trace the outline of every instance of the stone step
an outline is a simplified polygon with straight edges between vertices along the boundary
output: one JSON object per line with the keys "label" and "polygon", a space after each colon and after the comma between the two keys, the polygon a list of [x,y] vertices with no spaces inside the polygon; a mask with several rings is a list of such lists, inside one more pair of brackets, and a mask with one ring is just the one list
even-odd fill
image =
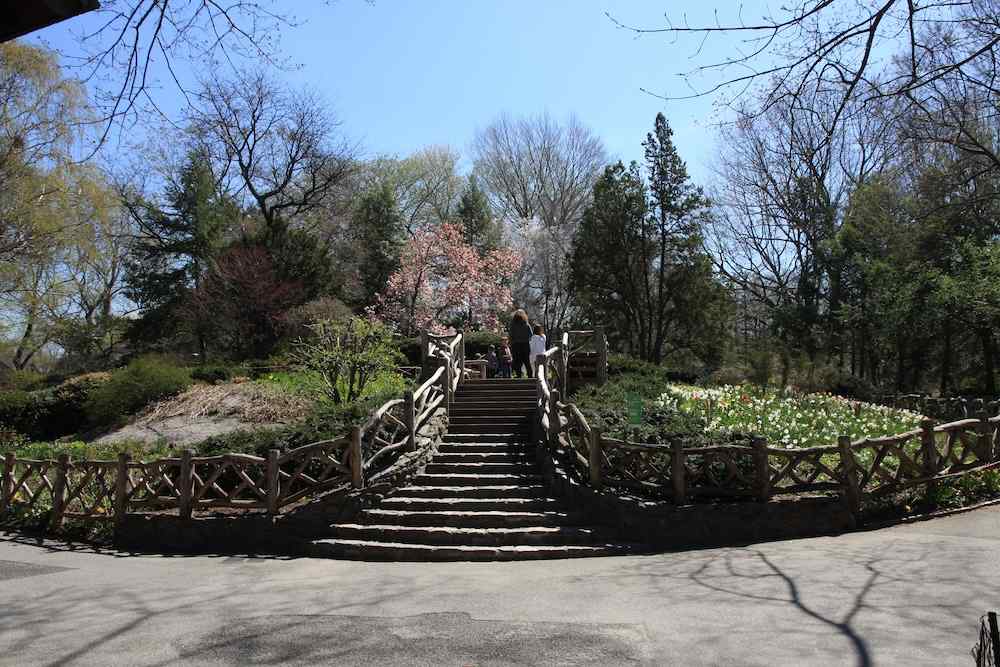
{"label": "stone step", "polygon": [[368,525],[385,525],[415,527],[503,528],[532,528],[570,526],[580,526],[582,516],[561,511],[459,510],[452,509],[434,510],[389,509],[381,508],[363,510],[356,519],[357,523]]}
{"label": "stone step", "polygon": [[538,405],[538,401],[533,394],[529,396],[504,396],[496,397],[490,394],[483,396],[474,393],[472,394],[456,394],[452,405],[467,408],[491,408],[497,405],[514,408],[526,408],[531,411]]}
{"label": "stone step", "polygon": [[484,405],[476,407],[469,403],[453,403],[449,412],[450,416],[476,416],[480,417],[487,416],[493,417],[500,416],[507,416],[530,417],[537,410],[533,404],[521,406],[508,406],[498,402],[492,402],[492,405]]}
{"label": "stone step", "polygon": [[493,433],[508,433],[519,432],[531,426],[534,414],[528,415],[499,415],[476,415],[457,413],[452,412],[448,420],[448,427],[461,426],[495,426]]}
{"label": "stone step", "polygon": [[427,474],[458,475],[471,474],[532,474],[536,469],[533,462],[440,462],[433,460],[424,468]]}
{"label": "stone step", "polygon": [[586,545],[605,542],[607,536],[599,529],[562,526],[541,526],[510,528],[482,528],[431,526],[411,526],[344,523],[330,526],[330,537],[341,539],[437,545],[497,546],[518,545]]}
{"label": "stone step", "polygon": [[508,433],[517,433],[524,437],[530,432],[531,424],[529,420],[524,420],[520,422],[501,422],[481,421],[473,423],[449,423],[448,432],[454,434],[466,434],[489,433],[500,431]]}
{"label": "stone step", "polygon": [[403,487],[398,493],[403,494],[407,497],[418,498],[447,499],[453,498],[468,499],[535,499],[547,497],[547,488],[539,483],[518,483],[511,484],[485,484],[477,486],[438,484],[430,483]]}
{"label": "stone step", "polygon": [[638,551],[626,544],[561,545],[509,546],[446,546],[426,544],[336,539],[324,539],[310,542],[306,546],[307,554],[314,557],[341,558],[378,561],[507,561],[626,555]]}
{"label": "stone step", "polygon": [[505,432],[463,433],[448,433],[443,436],[443,442],[448,443],[494,443],[498,444],[513,443],[524,443],[527,439],[524,433],[518,432],[507,431]]}
{"label": "stone step", "polygon": [[416,476],[413,484],[420,486],[477,486],[484,485],[488,486],[505,485],[541,484],[541,476],[537,474],[451,474],[424,473]]}
{"label": "stone step", "polygon": [[427,511],[469,511],[550,512],[560,511],[562,504],[558,499],[546,497],[506,498],[499,497],[489,498],[451,497],[442,498],[420,497],[408,495],[385,498],[379,505],[379,509],[392,510]]}
{"label": "stone step", "polygon": [[535,448],[519,442],[509,443],[454,443],[446,442],[439,445],[438,454],[445,454],[491,453],[500,454],[509,454],[515,456],[535,457]]}
{"label": "stone step", "polygon": [[485,387],[512,387],[529,386],[534,387],[537,381],[533,378],[490,378],[486,379],[476,378],[470,378],[461,384],[462,388]]}
{"label": "stone step", "polygon": [[528,449],[521,452],[500,451],[474,452],[462,452],[440,451],[434,455],[432,463],[437,464],[491,463],[520,463],[535,464],[535,454]]}
{"label": "stone step", "polygon": [[471,389],[459,388],[454,395],[455,399],[476,401],[500,399],[517,400],[537,400],[537,390],[533,388],[515,389],[511,390],[505,389],[496,390],[492,389]]}

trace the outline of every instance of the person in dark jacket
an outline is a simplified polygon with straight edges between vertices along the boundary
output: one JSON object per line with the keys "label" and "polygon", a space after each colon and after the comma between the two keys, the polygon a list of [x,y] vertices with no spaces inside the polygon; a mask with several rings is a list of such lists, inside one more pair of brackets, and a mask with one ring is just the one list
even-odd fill
{"label": "person in dark jacket", "polygon": [[513,362],[513,370],[515,377],[531,376],[530,349],[530,339],[532,335],[532,330],[529,324],[527,315],[524,310],[518,309],[513,315],[509,328],[509,332]]}

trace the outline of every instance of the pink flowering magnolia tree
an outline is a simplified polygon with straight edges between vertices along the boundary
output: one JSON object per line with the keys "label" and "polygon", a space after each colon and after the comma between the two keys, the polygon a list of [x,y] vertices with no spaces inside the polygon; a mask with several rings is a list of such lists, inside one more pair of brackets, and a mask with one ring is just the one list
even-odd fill
{"label": "pink flowering magnolia tree", "polygon": [[400,258],[400,267],[390,276],[386,288],[378,297],[376,312],[382,319],[394,323],[402,333],[411,334],[424,327],[438,334],[446,332],[448,323],[461,319],[468,328],[496,329],[498,325],[498,312],[509,309],[512,303],[509,284],[522,262],[519,254],[508,248],[501,248],[480,256],[475,247],[464,241],[461,226],[446,223],[441,225],[420,230],[406,246]]}

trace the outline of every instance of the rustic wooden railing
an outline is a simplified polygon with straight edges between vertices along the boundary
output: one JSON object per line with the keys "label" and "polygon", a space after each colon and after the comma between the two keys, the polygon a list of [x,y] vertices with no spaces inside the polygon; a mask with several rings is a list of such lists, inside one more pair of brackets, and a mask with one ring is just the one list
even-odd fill
{"label": "rustic wooden railing", "polygon": [[407,391],[401,399],[390,400],[374,411],[363,425],[353,427],[346,437],[308,444],[288,451],[269,450],[266,457],[233,453],[203,458],[187,450],[177,457],[141,462],[123,454],[115,461],[74,461],[64,454],[56,460],[27,460],[10,453],[4,455],[0,495],[0,514],[8,508],[47,511],[50,528],[58,529],[65,519],[120,521],[131,512],[176,511],[181,517],[191,517],[195,512],[221,509],[262,511],[273,515],[290,506],[330,490],[363,489],[388,477],[401,454],[418,451],[430,441],[418,435],[436,413],[447,413],[452,397],[464,375],[464,341],[461,334],[435,338],[427,359],[439,365],[415,391]]}
{"label": "rustic wooden railing", "polygon": [[1000,398],[996,397],[989,399],[969,397],[935,397],[924,394],[912,393],[908,394],[879,394],[873,397],[873,401],[886,406],[918,413],[928,417],[944,421],[954,421],[963,419],[974,418],[976,414],[984,410],[991,414],[996,414],[1000,409]]}
{"label": "rustic wooden railing", "polygon": [[842,436],[835,445],[806,448],[772,447],[761,437],[749,437],[745,444],[688,447],[680,436],[665,444],[635,443],[603,435],[599,428],[592,427],[577,406],[561,401],[562,391],[555,386],[564,371],[565,354],[557,348],[567,344],[565,337],[557,347],[536,358],[537,408],[542,440],[552,455],[565,462],[580,479],[596,488],[608,487],[683,504],[699,498],[747,498],[765,502],[776,496],[833,491],[845,497],[852,511],[859,515],[863,498],[875,498],[918,486],[928,487],[963,474],[1000,467],[1000,415],[991,417],[983,410],[974,418],[936,425],[933,419],[923,419],[920,429],[897,435],[853,441]]}

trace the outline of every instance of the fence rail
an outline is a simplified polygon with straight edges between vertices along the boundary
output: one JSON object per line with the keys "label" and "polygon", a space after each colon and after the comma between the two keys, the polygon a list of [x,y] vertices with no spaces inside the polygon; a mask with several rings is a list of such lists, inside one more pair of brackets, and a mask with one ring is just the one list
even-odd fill
{"label": "fence rail", "polygon": [[572,331],[557,346],[536,358],[537,407],[543,438],[552,454],[561,457],[580,478],[597,488],[607,486],[658,498],[668,498],[679,504],[698,498],[752,498],[762,501],[785,494],[835,492],[845,497],[854,513],[859,513],[862,499],[882,496],[918,486],[928,486],[974,471],[1000,467],[1000,415],[990,417],[981,409],[975,416],[939,425],[927,417],[919,429],[896,435],[852,441],[842,436],[835,445],[796,449],[771,446],[762,438],[750,437],[746,445],[686,446],[681,436],[666,444],[636,443],[604,436],[599,429],[591,426],[575,404],[562,402],[560,390],[553,387],[551,381],[561,379],[566,350],[574,348]]}
{"label": "fence rail", "polygon": [[205,510],[263,511],[273,515],[287,507],[332,490],[361,489],[386,477],[401,454],[418,451],[425,442],[417,435],[437,413],[447,412],[455,391],[466,375],[463,334],[432,338],[425,357],[438,368],[415,390],[383,404],[361,425],[353,427],[348,436],[305,445],[288,451],[270,450],[265,457],[237,453],[200,457],[187,450],[178,457],[136,462],[123,453],[116,461],[72,460],[64,454],[56,460],[19,459],[14,453],[4,454],[0,494],[0,512],[8,508],[48,511],[49,528],[58,529],[66,518],[85,521],[120,520],[129,513],[175,511],[184,518]]}

